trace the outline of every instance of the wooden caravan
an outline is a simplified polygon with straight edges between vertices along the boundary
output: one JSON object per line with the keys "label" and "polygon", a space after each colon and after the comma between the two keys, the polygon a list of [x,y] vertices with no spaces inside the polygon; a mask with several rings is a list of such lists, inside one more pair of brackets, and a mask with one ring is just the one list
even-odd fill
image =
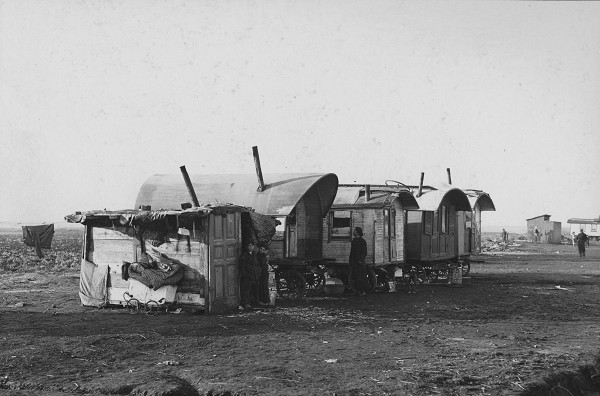
{"label": "wooden caravan", "polygon": [[[302,294],[306,288],[321,288],[324,281],[323,273],[312,270],[326,261],[322,254],[322,220],[326,215],[334,200],[338,185],[338,177],[334,174],[265,174],[259,173],[259,184],[256,175],[190,175],[191,184],[199,200],[204,201],[220,200],[251,207],[258,213],[275,217],[280,222],[270,244],[269,262],[275,269],[276,282],[279,293]],[[174,202],[188,202],[189,194],[179,175],[154,175],[143,184],[135,205],[150,205],[154,208],[164,208]]]}
{"label": "wooden caravan", "polygon": [[[267,174],[263,177],[266,182],[263,191],[258,191],[255,175],[248,174],[224,175],[189,175],[199,201],[207,202],[224,201],[253,208],[256,213],[275,217],[281,223],[277,228],[277,232],[271,244],[270,259],[278,259],[292,257],[320,257],[322,249],[322,219],[327,213],[334,200],[338,184],[337,175],[330,174]],[[136,208],[140,205],[150,205],[154,208],[173,209],[181,203],[189,201],[189,193],[181,179],[181,175],[173,174],[153,175],[146,180],[139,192],[136,202]]]}
{"label": "wooden caravan", "polygon": [[331,275],[346,280],[349,266],[348,260],[352,238],[352,232],[355,227],[361,227],[363,231],[363,237],[367,243],[367,265],[376,273],[370,272],[370,279],[373,286],[387,286],[387,279],[393,279],[393,275],[397,267],[405,261],[404,235],[405,211],[409,209],[418,209],[418,204],[410,189],[402,187],[385,185],[362,185],[344,184],[339,186],[336,197],[327,217],[323,220],[323,256],[335,258],[335,266],[330,271]]}
{"label": "wooden caravan", "polygon": [[[80,223],[85,226],[81,265],[80,297],[83,304],[92,306],[119,305],[150,311],[166,306],[172,306],[217,313],[231,311],[239,306],[238,259],[242,251],[242,239],[253,237],[252,219],[262,215],[251,213],[251,209],[229,204],[205,204],[184,210],[155,210],[90,211],[67,216],[66,220],[73,223]],[[275,220],[269,217],[262,219],[260,227],[272,227],[265,234],[274,235]]]}
{"label": "wooden caravan", "polygon": [[405,239],[406,243],[406,260],[410,263],[415,263],[425,266],[443,265],[449,262],[458,262],[459,258],[458,237],[458,213],[462,211],[471,212],[471,207],[467,195],[461,190],[457,188],[451,188],[444,190],[429,187],[422,189],[420,196],[416,194],[419,210],[407,210]]}
{"label": "wooden caravan", "polygon": [[494,203],[489,195],[481,190],[465,189],[464,191],[468,197],[472,211],[458,211],[457,213],[459,226],[457,230],[458,234],[458,252],[459,256],[464,257],[468,256],[472,254],[481,253],[481,238],[482,234],[481,227],[481,212],[486,211],[495,211],[495,207]]}

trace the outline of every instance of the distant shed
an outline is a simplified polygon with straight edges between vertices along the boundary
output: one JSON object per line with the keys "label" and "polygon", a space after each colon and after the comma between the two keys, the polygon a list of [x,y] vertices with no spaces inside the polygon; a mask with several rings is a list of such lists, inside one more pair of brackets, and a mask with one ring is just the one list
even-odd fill
{"label": "distant shed", "polygon": [[551,221],[550,220],[551,215],[544,214],[526,220],[527,222],[527,232],[532,241],[535,239],[534,231],[536,227],[540,231],[542,243],[560,244],[562,239],[561,230],[561,222]]}
{"label": "distant shed", "polygon": [[[251,174],[189,175],[199,201],[208,202],[222,201],[253,208],[258,213],[275,217],[281,222],[271,244],[270,258],[275,259],[293,257],[320,257],[322,252],[322,220],[326,215],[334,200],[338,185],[338,177],[332,173],[324,174],[264,174],[265,187],[261,192],[258,188],[257,175]],[[147,179],[140,189],[135,206],[148,205],[155,209],[180,209],[179,205],[190,201],[190,194],[180,174],[157,174]]]}

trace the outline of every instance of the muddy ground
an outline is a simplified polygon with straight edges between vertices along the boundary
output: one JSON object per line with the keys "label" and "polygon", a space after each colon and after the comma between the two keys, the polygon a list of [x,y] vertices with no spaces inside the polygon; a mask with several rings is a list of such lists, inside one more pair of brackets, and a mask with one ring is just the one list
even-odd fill
{"label": "muddy ground", "polygon": [[[464,279],[462,287],[451,287],[444,283],[422,285],[416,294],[408,294],[408,288],[388,293],[373,293],[366,296],[317,297],[298,300],[277,300],[276,308],[220,316],[165,312],[152,316],[123,309],[96,309],[79,305],[77,263],[63,262],[77,256],[77,238],[56,232],[56,245],[68,249],[66,239],[72,238],[74,255],[60,254],[52,264],[35,259],[34,249],[18,247],[8,232],[0,233],[0,258],[4,263],[0,270],[0,394],[71,394],[170,395],[285,394],[514,395],[553,372],[572,370],[593,362],[600,349],[600,245],[591,244],[587,258],[580,258],[571,245],[535,245],[526,242],[515,251],[478,257],[486,262],[473,264],[470,277]],[[9,249],[18,249],[29,265],[18,267]]]}

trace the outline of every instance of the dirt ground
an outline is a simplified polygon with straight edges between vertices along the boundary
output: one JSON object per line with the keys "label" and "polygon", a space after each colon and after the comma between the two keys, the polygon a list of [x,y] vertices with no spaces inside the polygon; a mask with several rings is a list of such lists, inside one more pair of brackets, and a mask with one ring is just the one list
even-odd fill
{"label": "dirt ground", "polygon": [[[6,231],[0,245],[0,304],[0,394],[191,395],[373,394],[418,395],[515,395],[553,372],[572,370],[593,362],[600,349],[600,246],[593,244],[582,259],[571,245],[535,245],[526,242],[514,252],[479,256],[485,262],[473,264],[470,277],[464,279],[462,287],[452,287],[444,283],[420,285],[417,294],[408,294],[408,288],[388,293],[373,293],[366,296],[315,297],[298,300],[277,300],[276,307],[260,311],[215,315],[163,312],[153,316],[120,309],[99,309],[80,306],[78,294],[78,274],[76,262],[42,266],[37,258],[25,268],[5,265],[11,257]],[[78,248],[76,239],[72,248],[76,257]],[[23,255],[35,256],[31,247]],[[61,247],[61,234],[57,232],[57,244]],[[58,260],[70,260],[66,254]]]}

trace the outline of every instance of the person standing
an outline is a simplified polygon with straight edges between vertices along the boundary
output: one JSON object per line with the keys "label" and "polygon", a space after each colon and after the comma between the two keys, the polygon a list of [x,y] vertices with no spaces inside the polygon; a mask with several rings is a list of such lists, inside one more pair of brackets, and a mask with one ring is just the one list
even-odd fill
{"label": "person standing", "polygon": [[585,254],[586,244],[588,241],[588,237],[583,231],[583,229],[581,229],[579,234],[577,236],[577,241],[579,253],[580,257],[585,257]]}
{"label": "person standing", "polygon": [[502,234],[502,238],[504,243],[507,244],[508,244],[508,233],[503,227]]}
{"label": "person standing", "polygon": [[576,235],[574,231],[572,233],[572,244],[574,248],[575,245],[577,236]]}
{"label": "person standing", "polygon": [[270,301],[269,290],[269,272],[268,261],[269,247],[259,247],[259,252],[257,253],[257,257],[260,269],[260,274],[258,282],[258,286],[259,304],[264,306],[269,305]]}
{"label": "person standing", "polygon": [[254,252],[255,244],[252,242],[248,242],[239,260],[241,305],[245,309],[250,310],[253,305],[257,304],[259,300],[258,291],[258,283],[260,275],[260,265]]}
{"label": "person standing", "polygon": [[361,227],[356,227],[353,232],[353,239],[351,243],[351,248],[349,257],[349,261],[351,274],[351,286],[353,286],[356,293],[362,296],[364,296],[369,287],[369,283],[367,277],[366,257],[367,253],[367,246],[366,241],[362,238],[363,232]]}
{"label": "person standing", "polygon": [[534,235],[535,243],[539,243],[541,238],[540,237],[540,232],[536,225],[534,229],[534,231],[535,237]]}

